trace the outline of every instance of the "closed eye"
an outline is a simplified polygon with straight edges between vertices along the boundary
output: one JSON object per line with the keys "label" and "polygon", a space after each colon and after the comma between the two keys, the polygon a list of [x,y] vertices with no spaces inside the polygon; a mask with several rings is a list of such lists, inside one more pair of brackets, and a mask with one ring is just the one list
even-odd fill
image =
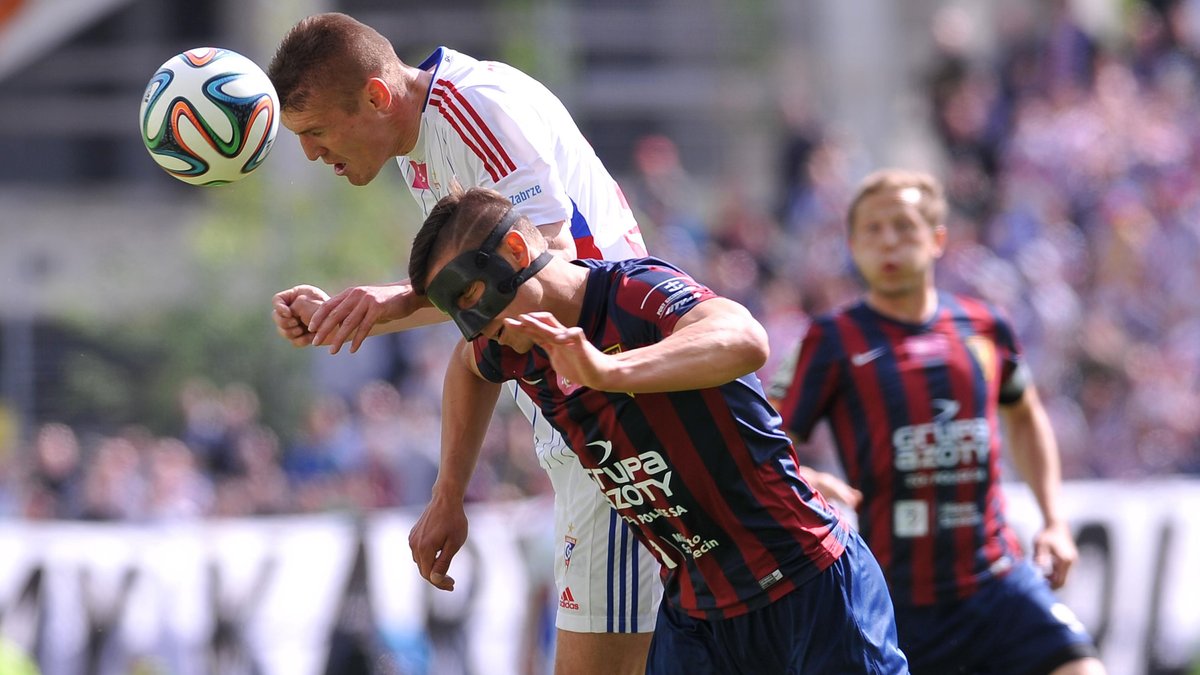
{"label": "closed eye", "polygon": [[477,280],[467,286],[467,287],[459,297],[457,303],[459,309],[467,309],[478,303],[482,296],[484,289],[483,281]]}

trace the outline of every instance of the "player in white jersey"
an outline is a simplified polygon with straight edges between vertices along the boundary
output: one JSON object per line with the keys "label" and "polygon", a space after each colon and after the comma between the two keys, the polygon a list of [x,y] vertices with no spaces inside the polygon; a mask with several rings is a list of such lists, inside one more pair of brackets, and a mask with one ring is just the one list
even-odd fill
{"label": "player in white jersey", "polygon": [[[313,15],[297,24],[282,41],[268,71],[281,99],[282,123],[297,135],[308,159],[333,165],[334,173],[357,185],[369,184],[388,160],[396,158],[412,194],[426,214],[440,198],[460,188],[488,187],[499,191],[544,232],[556,253],[569,257],[621,259],[646,255],[642,238],[624,196],[558,99],[536,80],[505,64],[481,61],[442,46],[417,68],[402,63],[379,33],[344,14]],[[535,449],[555,488],[556,579],[559,597],[556,673],[642,672],[661,593],[655,561],[633,538],[562,440],[521,394],[516,400],[535,427]],[[388,286],[356,286],[331,297],[313,286],[301,285],[275,294],[274,319],[281,334],[296,345],[325,345],[335,352],[348,342],[354,352],[368,335],[407,329],[446,319],[444,315],[413,294],[407,280]],[[466,539],[467,525],[462,500],[477,456],[445,449],[431,501],[409,538],[421,574],[438,588],[452,589],[449,562]]]}

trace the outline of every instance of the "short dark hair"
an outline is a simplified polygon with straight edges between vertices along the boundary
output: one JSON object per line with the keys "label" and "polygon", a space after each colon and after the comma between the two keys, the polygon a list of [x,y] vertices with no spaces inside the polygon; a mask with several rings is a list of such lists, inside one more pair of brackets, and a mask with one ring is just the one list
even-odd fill
{"label": "short dark hair", "polygon": [[376,30],[343,13],[322,13],[306,17],[289,30],[279,45],[268,67],[268,75],[278,95],[281,109],[285,111],[304,111],[314,96],[329,96],[349,111],[354,109],[355,95],[369,77],[387,76],[401,64],[391,43]]}
{"label": "short dark hair", "polygon": [[[440,259],[449,259],[463,251],[479,247],[487,236],[511,207],[510,201],[495,190],[477,187],[453,193],[439,200],[430,212],[414,239],[409,259],[409,279],[416,295],[425,295],[433,264]],[[543,242],[541,232],[525,217],[521,217],[514,223],[513,228],[532,238],[536,242]]]}

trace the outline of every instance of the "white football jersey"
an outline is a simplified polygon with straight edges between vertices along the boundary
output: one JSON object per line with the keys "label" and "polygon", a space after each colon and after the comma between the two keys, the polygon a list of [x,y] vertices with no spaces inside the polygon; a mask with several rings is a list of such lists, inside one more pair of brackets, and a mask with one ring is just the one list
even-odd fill
{"label": "white football jersey", "polygon": [[539,82],[509,65],[477,59],[442,46],[418,67],[434,74],[422,117],[418,140],[411,154],[396,158],[409,187],[425,215],[454,188],[488,187],[503,193],[535,226],[567,221],[580,258],[623,259],[646,256],[644,241],[624,196],[558,98]]}
{"label": "white football jersey", "polygon": [[[406,182],[425,216],[441,198],[457,188],[486,187],[499,191],[536,226],[567,221],[580,258],[619,260],[646,256],[646,249],[635,218],[619,186],[600,161],[559,99],[542,84],[513,67],[498,62],[482,61],[441,46],[418,67],[434,73],[414,151],[397,159]],[[541,464],[547,469],[575,461],[572,451],[529,400],[512,384],[517,404],[534,426],[535,446]]]}

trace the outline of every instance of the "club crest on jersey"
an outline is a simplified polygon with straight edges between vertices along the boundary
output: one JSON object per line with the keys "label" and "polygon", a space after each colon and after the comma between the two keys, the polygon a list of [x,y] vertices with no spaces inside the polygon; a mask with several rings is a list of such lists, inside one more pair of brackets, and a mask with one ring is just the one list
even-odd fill
{"label": "club crest on jersey", "polygon": [[578,540],[570,536],[565,536],[563,554],[564,566],[569,569],[571,562],[573,552]]}
{"label": "club crest on jersey", "polygon": [[947,336],[941,333],[926,333],[911,336],[905,339],[903,345],[909,362],[918,367],[924,367],[941,365],[947,362],[950,352],[950,342]]}
{"label": "club crest on jersey", "polygon": [[977,363],[985,379],[989,384],[993,379],[997,369],[997,358],[995,344],[986,337],[976,335],[967,337],[965,343],[969,351]]}
{"label": "club crest on jersey", "polygon": [[413,189],[430,189],[428,174],[428,167],[426,163],[418,163],[412,160],[408,161],[413,172],[412,185]]}

